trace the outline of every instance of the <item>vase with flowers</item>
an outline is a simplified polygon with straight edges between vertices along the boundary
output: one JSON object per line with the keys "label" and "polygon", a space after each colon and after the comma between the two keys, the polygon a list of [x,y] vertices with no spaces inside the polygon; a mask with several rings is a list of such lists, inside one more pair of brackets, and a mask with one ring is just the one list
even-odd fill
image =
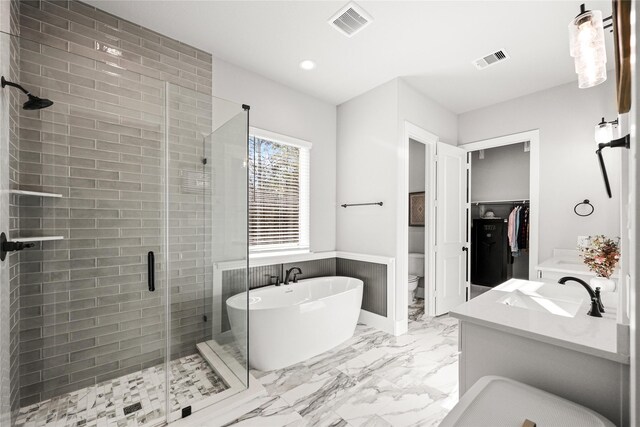
{"label": "vase with flowers", "polygon": [[604,291],[611,291],[615,290],[615,283],[611,277],[619,261],[620,257],[619,239],[612,239],[602,235],[597,235],[593,236],[589,236],[578,248],[584,263],[588,266],[589,270],[595,273],[596,277],[590,280],[593,287],[599,287]]}

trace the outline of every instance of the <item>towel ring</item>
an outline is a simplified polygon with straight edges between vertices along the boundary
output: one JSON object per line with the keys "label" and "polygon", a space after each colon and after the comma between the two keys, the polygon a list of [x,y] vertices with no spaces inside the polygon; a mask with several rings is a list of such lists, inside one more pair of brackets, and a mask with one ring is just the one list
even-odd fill
{"label": "towel ring", "polygon": [[[579,216],[584,217],[590,216],[594,211],[595,209],[588,199],[583,200],[585,201],[579,203],[574,206],[574,213]],[[586,205],[590,207],[590,211],[587,213],[579,213],[578,211],[578,207],[582,205]]]}

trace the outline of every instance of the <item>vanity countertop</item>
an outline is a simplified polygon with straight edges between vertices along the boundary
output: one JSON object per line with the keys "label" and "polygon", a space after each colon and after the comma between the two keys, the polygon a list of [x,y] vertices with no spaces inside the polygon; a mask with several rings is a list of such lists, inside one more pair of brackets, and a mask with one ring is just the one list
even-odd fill
{"label": "vanity countertop", "polygon": [[589,300],[587,292],[577,284],[569,283],[565,285],[549,282],[539,282],[517,279],[511,279],[506,282],[459,306],[449,313],[452,317],[506,332],[625,364],[629,364],[629,355],[618,353],[616,311],[615,304],[611,305],[611,300],[603,298],[606,314],[601,318],[588,316]]}
{"label": "vanity countertop", "polygon": [[[591,272],[578,255],[578,251],[570,250],[555,250],[554,255],[537,265],[536,269],[557,272],[561,273],[595,277],[595,273]],[[619,277],[619,269],[616,269],[611,278],[618,279]]]}

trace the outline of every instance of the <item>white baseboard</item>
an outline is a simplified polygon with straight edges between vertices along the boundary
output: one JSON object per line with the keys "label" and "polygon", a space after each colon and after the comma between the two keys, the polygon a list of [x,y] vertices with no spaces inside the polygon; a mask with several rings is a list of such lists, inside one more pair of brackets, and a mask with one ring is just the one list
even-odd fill
{"label": "white baseboard", "polygon": [[400,321],[395,321],[394,324],[394,335],[397,336],[407,333],[408,329],[408,323],[405,319]]}
{"label": "white baseboard", "polygon": [[375,328],[396,336],[404,334],[407,330],[407,322],[394,322],[392,319],[375,314],[365,310],[361,310],[358,322]]}

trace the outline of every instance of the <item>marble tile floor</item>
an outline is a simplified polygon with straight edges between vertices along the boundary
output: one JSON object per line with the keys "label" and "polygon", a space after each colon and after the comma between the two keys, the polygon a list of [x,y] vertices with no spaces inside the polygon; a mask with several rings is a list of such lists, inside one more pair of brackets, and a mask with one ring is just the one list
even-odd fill
{"label": "marble tile floor", "polygon": [[[164,418],[165,406],[165,372],[163,364],[146,369],[28,406],[20,409],[16,419],[15,427],[29,427],[52,426],[58,427],[79,426],[112,426],[125,427],[152,424]],[[171,380],[170,391],[172,411],[176,411],[197,401],[226,390],[228,386],[199,354],[195,354],[171,361]],[[141,402],[141,409],[125,414],[124,407]]]}
{"label": "marble tile floor", "polygon": [[270,372],[252,371],[253,376],[257,378],[267,390],[268,396],[258,398],[260,407],[226,425],[255,427],[260,426],[278,427],[283,426],[352,426],[437,426],[452,407],[458,402],[458,365],[457,320],[449,317],[428,318],[419,316],[409,322],[408,334],[396,337],[360,324],[353,338],[332,350],[309,360],[287,368]]}
{"label": "marble tile floor", "polygon": [[408,317],[410,321],[417,321],[421,319],[424,315],[424,299],[420,298],[416,298],[409,304],[408,311]]}

